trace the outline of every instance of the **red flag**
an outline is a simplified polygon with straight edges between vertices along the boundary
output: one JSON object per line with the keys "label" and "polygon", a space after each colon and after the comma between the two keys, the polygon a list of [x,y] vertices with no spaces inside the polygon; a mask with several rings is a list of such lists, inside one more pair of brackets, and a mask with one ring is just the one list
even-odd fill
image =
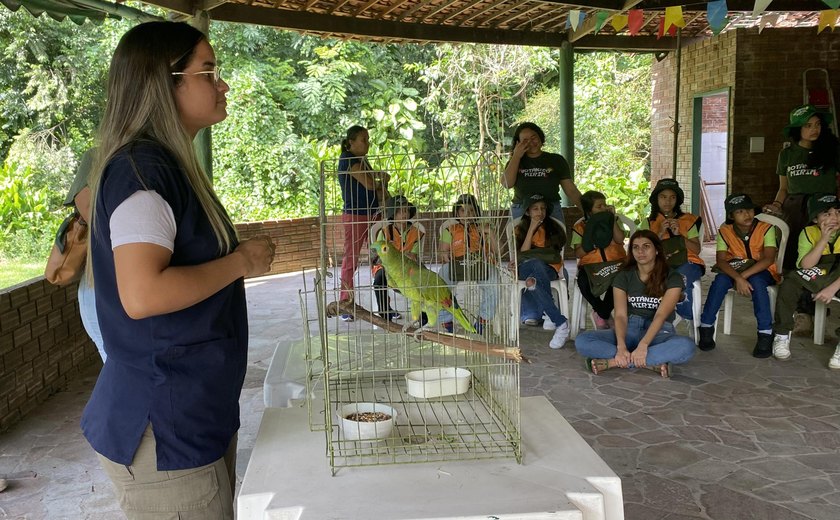
{"label": "red flag", "polygon": [[639,9],[628,10],[628,26],[629,34],[633,36],[637,35],[642,27],[644,21],[643,10]]}
{"label": "red flag", "polygon": [[664,17],[660,17],[659,19],[657,33],[657,40],[659,40],[664,34]]}

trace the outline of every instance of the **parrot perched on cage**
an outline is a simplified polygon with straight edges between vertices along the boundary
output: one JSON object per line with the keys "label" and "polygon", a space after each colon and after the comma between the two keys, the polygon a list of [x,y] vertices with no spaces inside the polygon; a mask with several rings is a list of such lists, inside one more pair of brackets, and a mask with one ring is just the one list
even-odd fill
{"label": "parrot perched on cage", "polygon": [[467,332],[475,333],[475,330],[461,309],[455,307],[452,293],[444,280],[434,272],[405,256],[397,249],[382,241],[372,243],[371,248],[376,251],[386,272],[389,286],[400,291],[410,302],[412,320],[419,321],[422,312],[426,312],[429,320],[428,326],[434,326],[437,320],[438,312],[442,309],[450,312]]}

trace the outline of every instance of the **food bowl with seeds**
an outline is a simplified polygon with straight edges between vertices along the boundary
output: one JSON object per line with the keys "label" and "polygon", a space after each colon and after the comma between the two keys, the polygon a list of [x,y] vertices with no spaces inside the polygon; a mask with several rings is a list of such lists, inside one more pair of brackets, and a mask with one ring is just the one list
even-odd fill
{"label": "food bowl with seeds", "polygon": [[397,411],[391,406],[381,403],[352,403],[341,406],[337,413],[341,430],[344,440],[353,441],[374,441],[388,438],[393,430]]}

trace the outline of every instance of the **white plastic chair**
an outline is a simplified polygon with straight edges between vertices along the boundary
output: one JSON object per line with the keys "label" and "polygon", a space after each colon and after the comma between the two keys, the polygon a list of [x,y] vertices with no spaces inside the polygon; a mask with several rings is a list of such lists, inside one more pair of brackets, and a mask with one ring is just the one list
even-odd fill
{"label": "white plastic chair", "polygon": [[[563,315],[569,320],[569,303],[568,282],[565,277],[565,273],[562,268],[558,274],[559,278],[551,282],[550,285],[555,302]],[[509,221],[506,227],[506,236],[509,247],[510,258],[514,265],[518,265],[518,250],[515,239],[514,230],[521,220],[522,217]],[[517,286],[518,290],[512,293],[511,306],[514,312],[514,320],[515,325],[514,330],[518,332],[520,322],[521,308],[521,299],[522,291],[526,290],[526,285],[525,281],[517,279]],[[564,223],[553,217],[549,217],[556,223],[566,231],[566,227]]]}
{"label": "white plastic chair", "polygon": [[[782,268],[784,260],[786,246],[789,238],[789,226],[780,218],[764,213],[760,213],[755,217],[759,220],[770,224],[774,226],[779,230],[781,237],[778,243],[776,262],[777,272],[782,273]],[[727,293],[724,299],[724,334],[731,335],[732,315],[734,301],[735,289],[730,289]],[[767,287],[770,303],[771,315],[775,310],[778,289],[777,285]],[[815,316],[815,342],[817,341],[818,329],[816,323],[817,319]],[[824,331],[821,327],[820,337],[822,341]],[[822,315],[824,320],[825,314]]]}
{"label": "white plastic chair", "polygon": [[[586,300],[584,299],[577,283],[577,277],[582,274],[580,268],[573,280],[572,299],[570,325],[570,339],[574,339],[580,331],[586,329],[586,320],[590,306]],[[636,223],[628,217],[618,213],[616,216],[627,231],[627,237],[632,236],[637,227]],[[596,325],[593,323],[593,330]]]}
{"label": "white plastic chair", "polygon": [[[702,314],[702,302],[701,278],[695,281],[692,286],[692,322],[691,326],[693,337],[695,344],[699,344],[699,338],[700,318]],[[700,245],[700,251],[698,251],[698,256],[701,256],[703,248],[704,226],[702,222],[698,230],[698,234]],[[673,324],[676,326],[682,318],[678,314]]]}
{"label": "white plastic chair", "polygon": [[[820,302],[816,302],[814,324],[814,343],[817,345],[823,345],[825,340],[825,325],[827,310],[827,304]],[[840,298],[833,297],[831,302],[840,302]]]}

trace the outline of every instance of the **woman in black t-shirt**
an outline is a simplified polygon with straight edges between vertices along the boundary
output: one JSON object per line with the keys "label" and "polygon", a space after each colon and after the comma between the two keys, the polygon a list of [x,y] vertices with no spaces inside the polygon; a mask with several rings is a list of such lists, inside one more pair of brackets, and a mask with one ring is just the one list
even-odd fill
{"label": "woman in black t-shirt", "polygon": [[664,377],[670,377],[670,365],[686,363],[693,356],[695,349],[695,342],[690,338],[676,334],[672,323],[675,316],[675,309],[684,287],[682,277],[678,272],[669,270],[660,238],[651,230],[637,230],[630,239],[629,254],[622,270],[613,281],[613,290],[615,309],[615,329],[588,331],[580,334],[575,341],[577,352],[586,358],[586,366],[594,375],[612,368],[649,368],[658,372]]}
{"label": "woman in black t-shirt", "polygon": [[568,196],[572,203],[580,207],[580,193],[573,180],[568,162],[562,155],[541,151],[545,140],[545,135],[542,129],[534,123],[524,122],[517,127],[513,137],[511,157],[500,179],[501,184],[508,189],[514,189],[514,195],[511,207],[511,219],[521,218],[525,210],[523,203],[525,196],[532,193],[541,193],[554,208],[551,216],[564,222],[560,198],[560,188]]}

